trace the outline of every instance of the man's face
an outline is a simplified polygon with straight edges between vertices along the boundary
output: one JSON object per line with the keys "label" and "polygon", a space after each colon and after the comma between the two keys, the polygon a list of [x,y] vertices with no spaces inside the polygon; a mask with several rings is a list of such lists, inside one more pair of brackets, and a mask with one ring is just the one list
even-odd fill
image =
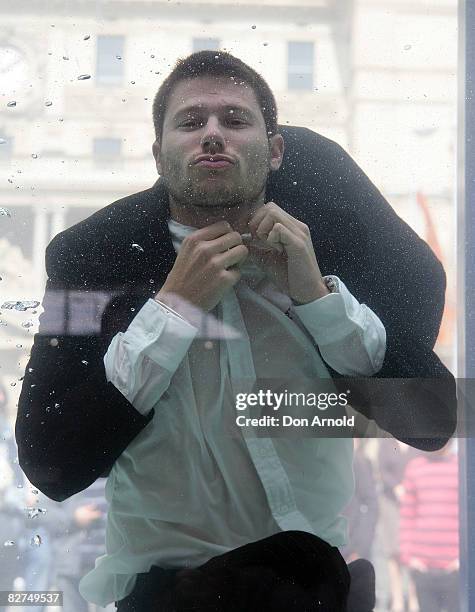
{"label": "man's face", "polygon": [[[180,81],[171,92],[164,120],[161,142],[156,141],[152,147],[158,172],[163,178],[170,195],[177,204],[201,207],[232,207],[245,203],[253,203],[263,196],[269,171],[280,168],[283,152],[283,139],[279,134],[269,140],[263,116],[252,88],[246,84],[236,84],[231,78],[206,76]],[[225,161],[211,161],[221,156]]]}

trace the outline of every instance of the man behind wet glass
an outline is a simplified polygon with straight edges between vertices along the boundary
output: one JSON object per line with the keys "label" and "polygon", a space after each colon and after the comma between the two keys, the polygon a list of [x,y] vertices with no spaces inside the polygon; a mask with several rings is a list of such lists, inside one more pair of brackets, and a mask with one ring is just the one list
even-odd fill
{"label": "man behind wet glass", "polygon": [[[379,317],[352,296],[341,278],[321,274],[308,225],[266,196],[268,174],[279,169],[284,149],[272,94],[261,77],[234,57],[204,51],[180,63],[179,78],[166,80],[154,103],[155,134],[154,155],[166,188],[155,188],[115,203],[59,236],[47,249],[49,281],[41,334],[34,342],[30,376],[24,389],[16,435],[22,440],[22,467],[56,499],[64,499],[112,467],[106,492],[110,505],[107,553],[81,582],[84,595],[99,604],[122,599],[120,610],[134,609],[133,597],[142,591],[150,599],[148,576],[167,581],[178,568],[201,566],[212,583],[220,568],[203,562],[270,536],[272,541],[225,561],[229,591],[222,596],[237,601],[228,572],[235,562],[262,566],[269,574],[261,598],[281,587],[300,589],[302,598],[317,595],[318,563],[304,563],[313,570],[310,581],[298,564],[322,553],[326,561],[318,567],[332,568],[333,595],[342,599],[330,609],[343,605],[349,578],[333,547],[344,543],[344,524],[339,514],[352,492],[351,440],[246,440],[238,436],[225,437],[226,426],[232,427],[232,400],[235,380],[329,378],[331,373],[370,376],[381,368],[385,351],[385,332]],[[68,292],[75,290],[98,305],[105,290],[118,294],[92,321],[77,320]],[[202,312],[219,322],[217,337],[201,333]],[[337,267],[333,246],[323,251],[328,272]],[[187,593],[208,592],[199,572]],[[51,444],[31,435],[57,430]],[[62,329],[55,314],[63,310],[69,314]],[[56,410],[40,414],[42,405],[53,402]],[[251,593],[244,578],[240,595]],[[41,447],[40,463],[31,461]],[[276,534],[287,544],[276,543]],[[94,328],[100,318],[100,334]]]}
{"label": "man behind wet glass", "polygon": [[[249,69],[233,58],[224,59],[221,74],[199,72],[199,58],[184,61],[186,77],[174,82],[165,100],[158,94],[154,109],[157,138],[153,148],[159,174],[163,177],[169,197],[169,231],[178,257],[159,292],[145,304],[125,333],[116,334],[105,357],[107,377],[143,415],[155,407],[167,415],[155,420],[158,429],[148,428],[149,439],[128,447],[125,454],[142,469],[129,468],[124,454],[113,469],[120,481],[126,472],[128,483],[112,496],[108,553],[101,564],[81,581],[81,590],[91,601],[105,596],[104,583],[118,583],[119,562],[143,570],[149,569],[151,542],[155,542],[154,565],[160,568],[195,567],[223,552],[288,531],[312,532],[336,547],[344,542],[344,522],[338,514],[352,492],[351,439],[298,442],[286,440],[244,440],[235,424],[234,398],[239,381],[272,378],[287,383],[298,377],[330,377],[314,343],[332,366],[343,374],[373,375],[383,363],[385,343],[384,327],[376,315],[355,300],[338,277],[322,278],[307,226],[264,197],[268,174],[281,166],[284,148],[283,138],[277,131],[275,100],[263,82],[260,102],[252,85],[233,71]],[[216,591],[214,597],[245,602],[252,589],[254,602],[247,602],[248,609],[256,609],[264,603],[255,583],[240,591]],[[216,343],[214,335],[202,327],[204,312],[230,329]],[[343,583],[325,606],[339,608],[345,597]],[[124,537],[135,554],[123,553],[111,541]],[[173,468],[156,476],[155,464],[171,463]],[[320,334],[318,328],[328,328],[339,336],[336,341]],[[266,582],[269,609],[273,592],[282,586]],[[302,579],[287,558],[286,569],[298,583]],[[121,530],[114,528],[114,506],[121,516]],[[255,582],[263,582],[265,574],[255,570]],[[315,585],[322,581],[315,562]],[[122,593],[131,591],[122,576]],[[144,477],[153,494],[142,490]],[[309,476],[302,480],[300,472],[305,465]],[[340,481],[340,491],[333,492],[333,481]],[[183,582],[174,586],[183,598]],[[127,514],[122,503],[135,507]],[[144,588],[136,584],[132,597]],[[266,123],[261,107],[269,110]],[[124,610],[131,600],[118,604]],[[139,518],[137,507],[144,508]]]}

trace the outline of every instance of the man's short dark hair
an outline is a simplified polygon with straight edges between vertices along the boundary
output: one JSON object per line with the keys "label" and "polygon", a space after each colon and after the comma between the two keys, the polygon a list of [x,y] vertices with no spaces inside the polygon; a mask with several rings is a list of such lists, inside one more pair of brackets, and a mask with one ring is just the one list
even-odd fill
{"label": "man's short dark hair", "polygon": [[225,77],[232,79],[237,84],[247,84],[252,88],[264,118],[268,138],[278,133],[277,118],[277,106],[273,93],[263,77],[241,60],[224,51],[204,50],[193,53],[185,58],[178,59],[172,71],[162,84],[154,98],[153,109],[153,119],[156,138],[161,141],[165,114],[170,95],[176,84],[182,80],[206,76]]}

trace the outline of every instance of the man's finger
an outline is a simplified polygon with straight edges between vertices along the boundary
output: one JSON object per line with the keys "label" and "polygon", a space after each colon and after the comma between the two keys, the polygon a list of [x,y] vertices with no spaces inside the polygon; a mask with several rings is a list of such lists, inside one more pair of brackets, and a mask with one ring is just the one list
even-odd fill
{"label": "man's finger", "polygon": [[266,217],[269,217],[275,221],[279,221],[289,227],[297,226],[298,221],[272,201],[270,201],[255,211],[248,224],[249,229],[251,233],[256,234],[259,226]]}
{"label": "man's finger", "polygon": [[215,239],[208,242],[208,246],[212,252],[219,253],[224,252],[234,247],[242,244],[243,242],[241,235],[237,232],[233,231],[222,235]]}
{"label": "man's finger", "polygon": [[218,264],[226,269],[236,266],[244,262],[247,258],[249,254],[249,251],[247,247],[243,245],[238,245],[219,255],[217,255],[215,259]]}
{"label": "man's finger", "polygon": [[264,216],[255,230],[255,235],[262,239],[266,239],[272,230],[275,224],[279,223],[287,228],[292,232],[297,233],[301,231],[296,220],[280,210],[270,210],[267,215]]}
{"label": "man's finger", "polygon": [[205,241],[213,240],[225,234],[232,232],[232,228],[228,221],[219,221],[193,232],[188,235],[196,240]]}
{"label": "man's finger", "polygon": [[272,228],[267,237],[266,242],[268,244],[274,249],[281,253],[284,251],[284,245],[283,247],[284,242],[282,238],[284,226],[280,223],[275,223]]}

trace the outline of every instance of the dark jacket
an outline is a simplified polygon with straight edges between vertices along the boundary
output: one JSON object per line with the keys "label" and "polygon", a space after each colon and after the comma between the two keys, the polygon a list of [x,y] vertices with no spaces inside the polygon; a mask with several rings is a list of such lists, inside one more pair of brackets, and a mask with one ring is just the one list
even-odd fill
{"label": "dark jacket", "polygon": [[[160,181],[154,187],[115,202],[56,236],[46,248],[46,266],[48,278],[40,323],[23,382],[16,425],[20,464],[31,482],[58,502],[89,486],[98,476],[108,473],[116,459],[153,417],[154,411],[143,417],[107,379],[102,359],[114,334],[125,330],[141,306],[160,289],[176,258],[168,230],[168,194]],[[455,428],[454,380],[432,350],[437,336],[444,305],[445,273],[431,250],[395,212],[348,154],[337,144],[303,127],[280,127],[286,146],[282,168],[269,177],[266,196],[309,225],[322,274],[338,274],[358,300],[369,305],[383,321],[387,334],[386,358],[377,378],[431,377],[431,385],[406,383],[384,392],[387,384],[371,386],[367,381],[353,387],[352,404],[388,431],[411,444],[426,448],[440,447]],[[432,428],[428,435],[417,432],[420,424]],[[437,392],[436,378],[442,379],[443,391]],[[347,390],[348,379],[342,383]]]}

